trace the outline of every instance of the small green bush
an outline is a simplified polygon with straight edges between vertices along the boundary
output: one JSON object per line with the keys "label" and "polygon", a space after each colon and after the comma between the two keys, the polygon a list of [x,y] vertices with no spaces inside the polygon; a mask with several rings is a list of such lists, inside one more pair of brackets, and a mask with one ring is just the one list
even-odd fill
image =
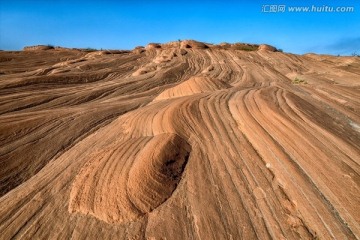
{"label": "small green bush", "polygon": [[307,84],[307,82],[303,79],[301,79],[297,77],[291,82],[294,84]]}

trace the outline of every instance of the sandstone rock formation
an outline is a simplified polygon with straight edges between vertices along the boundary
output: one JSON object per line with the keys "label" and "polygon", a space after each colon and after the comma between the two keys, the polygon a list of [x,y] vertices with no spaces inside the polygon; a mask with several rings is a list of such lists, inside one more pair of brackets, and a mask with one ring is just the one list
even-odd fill
{"label": "sandstone rock formation", "polygon": [[157,43],[149,43],[146,47],[146,49],[154,49],[161,48],[161,45]]}
{"label": "sandstone rock formation", "polygon": [[[191,148],[187,142],[175,134],[160,134],[153,137],[147,137],[139,138],[134,141],[130,140],[129,143],[136,144],[142,143],[143,149],[131,156],[127,155],[121,155],[119,159],[113,149],[108,148],[93,157],[80,171],[72,185],[69,202],[69,212],[73,213],[90,214],[95,217],[108,223],[128,223],[142,217],[164,203],[173,193],[179,183],[186,164],[188,160]],[[107,168],[105,166],[114,161],[115,167]],[[101,194],[91,194],[95,191],[103,192]],[[115,150],[124,152],[128,149],[119,149]],[[127,146],[131,148],[131,144],[123,145],[123,147]],[[96,201],[96,207],[93,206]]]}
{"label": "sandstone rock formation", "polygon": [[183,48],[189,48],[200,49],[204,49],[209,48],[207,47],[209,46],[204,43],[193,40],[183,40],[185,41],[181,41],[181,43],[180,47]]}
{"label": "sandstone rock formation", "polygon": [[194,41],[177,41],[152,49],[142,47],[132,51],[118,54],[92,53],[68,49],[45,51],[0,52],[0,239],[360,239],[360,58],[310,54],[300,55],[269,51],[257,51],[258,46],[249,44],[206,44]]}
{"label": "sandstone rock formation", "polygon": [[261,51],[267,51],[274,52],[278,50],[274,47],[266,44],[263,44],[259,45],[258,49]]}

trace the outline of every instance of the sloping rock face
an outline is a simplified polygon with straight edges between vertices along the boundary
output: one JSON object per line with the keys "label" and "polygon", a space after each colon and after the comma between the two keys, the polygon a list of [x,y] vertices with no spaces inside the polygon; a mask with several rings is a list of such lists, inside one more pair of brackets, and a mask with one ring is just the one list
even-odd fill
{"label": "sloping rock face", "polygon": [[[190,154],[191,148],[187,142],[176,134],[160,134],[153,137],[147,137],[132,139],[122,145],[122,147],[130,147],[126,149],[107,149],[92,158],[80,171],[73,183],[70,195],[69,212],[74,213],[90,214],[99,219],[109,223],[128,223],[144,216],[158,207],[171,197],[180,181]],[[130,144],[140,144],[137,154],[133,153]],[[117,167],[108,168],[104,167],[111,162]],[[92,191],[98,191],[104,193],[94,195]],[[119,158],[117,154],[118,151],[123,153]]]}
{"label": "sloping rock face", "polygon": [[231,87],[229,84],[220,80],[213,79],[209,77],[203,76],[199,75],[201,76],[194,76],[187,80],[172,88],[170,88],[164,91],[155,98],[155,101],[185,96],[193,95],[197,93],[213,92],[214,91],[224,89]]}
{"label": "sloping rock face", "polygon": [[82,51],[59,48],[55,51],[0,52],[0,239],[43,239],[360,239],[360,82],[360,57],[339,57],[310,54],[301,56],[269,50],[257,51],[258,46],[250,44],[228,44],[216,45],[187,41],[178,41],[151,48],[139,48],[130,52],[122,51],[117,53],[97,52],[92,54]]}

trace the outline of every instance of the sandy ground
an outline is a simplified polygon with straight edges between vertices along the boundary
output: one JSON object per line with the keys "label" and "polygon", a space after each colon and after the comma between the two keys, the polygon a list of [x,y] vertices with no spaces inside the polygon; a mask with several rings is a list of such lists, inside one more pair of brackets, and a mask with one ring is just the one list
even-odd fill
{"label": "sandy ground", "polygon": [[237,50],[243,46],[226,44],[216,46],[190,41],[178,43],[155,44],[129,51],[101,51],[93,52],[65,49],[32,50],[0,53],[0,239],[261,239],[360,239],[360,58],[308,54],[302,56],[273,51],[269,46],[253,51]]}

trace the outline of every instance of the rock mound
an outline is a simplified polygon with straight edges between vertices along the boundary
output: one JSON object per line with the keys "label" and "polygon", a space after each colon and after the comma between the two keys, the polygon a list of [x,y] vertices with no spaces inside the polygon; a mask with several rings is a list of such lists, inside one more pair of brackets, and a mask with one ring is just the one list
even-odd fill
{"label": "rock mound", "polygon": [[146,49],[160,49],[161,47],[162,46],[158,43],[149,43],[146,47]]}
{"label": "rock mound", "polygon": [[181,42],[180,47],[183,48],[189,48],[200,49],[204,49],[209,48],[209,46],[202,42],[200,42],[193,40],[185,40]]}
{"label": "rock mound", "polygon": [[138,46],[136,47],[131,51],[136,54],[140,54],[146,51],[144,47],[142,46]]}
{"label": "rock mound", "polygon": [[261,44],[258,48],[259,51],[265,51],[276,52],[277,50],[276,48],[270,45],[265,44]]}

